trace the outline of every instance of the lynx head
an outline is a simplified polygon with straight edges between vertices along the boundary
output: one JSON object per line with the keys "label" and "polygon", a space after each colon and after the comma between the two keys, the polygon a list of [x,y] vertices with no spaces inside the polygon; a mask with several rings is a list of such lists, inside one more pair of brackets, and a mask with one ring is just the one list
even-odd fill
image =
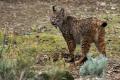
{"label": "lynx head", "polygon": [[65,16],[64,9],[62,7],[60,10],[56,10],[56,6],[52,6],[52,9],[53,13],[50,18],[50,20],[51,24],[55,26],[56,27],[61,27],[65,18]]}

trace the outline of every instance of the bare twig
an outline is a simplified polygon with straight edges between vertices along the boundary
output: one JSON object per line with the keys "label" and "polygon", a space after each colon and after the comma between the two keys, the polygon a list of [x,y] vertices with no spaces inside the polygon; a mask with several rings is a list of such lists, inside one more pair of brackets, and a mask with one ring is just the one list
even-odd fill
{"label": "bare twig", "polygon": [[25,72],[25,70],[23,70],[20,75],[20,79],[18,80],[22,80],[24,76]]}

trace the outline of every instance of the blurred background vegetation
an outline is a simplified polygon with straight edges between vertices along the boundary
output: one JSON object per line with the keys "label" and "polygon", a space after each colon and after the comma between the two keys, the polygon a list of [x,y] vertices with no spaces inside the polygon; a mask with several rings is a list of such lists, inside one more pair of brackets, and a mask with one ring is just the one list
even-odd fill
{"label": "blurred background vegetation", "polygon": [[[67,70],[68,65],[64,65],[64,61],[60,57],[62,53],[68,53],[67,46],[59,30],[54,28],[50,23],[49,21],[49,17],[51,14],[51,7],[52,5],[56,5],[64,7],[68,13],[75,16],[79,18],[96,17],[108,21],[108,25],[106,28],[106,38],[107,54],[109,57],[114,56],[120,56],[120,4],[119,6],[120,2],[119,0],[0,0],[0,80],[35,80],[35,75],[43,71],[51,70],[52,68],[57,70],[57,69],[62,67],[65,70]],[[90,53],[96,53],[93,55],[97,55],[98,53],[95,47],[93,46],[90,51]],[[78,54],[80,53],[80,46],[78,45],[75,53]],[[57,59],[58,59],[59,56],[60,60],[59,61],[54,63],[53,61]]]}

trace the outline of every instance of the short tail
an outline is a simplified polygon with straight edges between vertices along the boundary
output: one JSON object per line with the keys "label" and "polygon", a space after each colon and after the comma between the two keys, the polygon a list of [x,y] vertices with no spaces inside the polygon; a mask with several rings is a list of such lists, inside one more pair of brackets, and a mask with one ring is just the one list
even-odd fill
{"label": "short tail", "polygon": [[102,22],[101,27],[106,27],[107,26],[107,22]]}

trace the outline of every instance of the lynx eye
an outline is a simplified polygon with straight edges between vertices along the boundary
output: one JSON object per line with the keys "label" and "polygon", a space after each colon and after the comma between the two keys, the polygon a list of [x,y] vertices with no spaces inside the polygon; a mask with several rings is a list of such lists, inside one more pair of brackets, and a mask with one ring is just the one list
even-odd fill
{"label": "lynx eye", "polygon": [[58,19],[56,17],[52,17],[53,21],[54,20]]}

